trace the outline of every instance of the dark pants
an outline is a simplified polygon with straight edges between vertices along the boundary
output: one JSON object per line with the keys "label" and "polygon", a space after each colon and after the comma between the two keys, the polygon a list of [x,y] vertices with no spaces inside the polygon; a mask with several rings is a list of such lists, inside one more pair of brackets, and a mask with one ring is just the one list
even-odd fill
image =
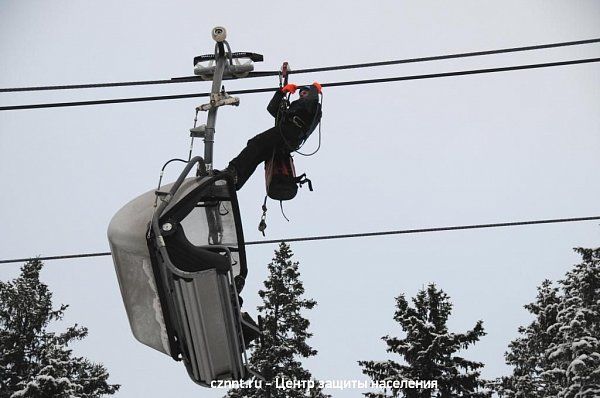
{"label": "dark pants", "polygon": [[270,159],[275,149],[279,149],[291,152],[297,149],[300,143],[300,137],[304,134],[303,130],[292,124],[284,123],[280,127],[276,126],[257,135],[248,141],[246,147],[229,163],[234,167],[237,174],[237,190],[241,188],[254,172],[259,164],[264,161]]}

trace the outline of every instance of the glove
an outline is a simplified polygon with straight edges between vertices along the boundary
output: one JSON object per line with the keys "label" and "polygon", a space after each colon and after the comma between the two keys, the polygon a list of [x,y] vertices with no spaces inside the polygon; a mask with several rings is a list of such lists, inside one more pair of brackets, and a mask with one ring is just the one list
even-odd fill
{"label": "glove", "polygon": [[318,93],[322,93],[322,87],[320,83],[319,85],[319,83],[315,81],[312,85],[316,88]]}
{"label": "glove", "polygon": [[281,89],[283,93],[289,93],[293,94],[295,93],[297,89],[297,85],[293,84],[287,84]]}

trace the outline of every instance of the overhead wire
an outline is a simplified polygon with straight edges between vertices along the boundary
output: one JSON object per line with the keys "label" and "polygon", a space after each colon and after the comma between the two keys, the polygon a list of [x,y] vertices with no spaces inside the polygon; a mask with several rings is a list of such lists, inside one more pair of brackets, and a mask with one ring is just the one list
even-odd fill
{"label": "overhead wire", "polygon": [[[482,224],[451,226],[411,229],[371,232],[366,232],[349,234],[327,235],[292,238],[283,238],[271,240],[251,241],[245,243],[246,246],[277,243],[282,242],[301,242],[340,239],[372,237],[377,236],[396,235],[451,231],[509,227],[545,224],[565,223],[600,220],[600,216],[536,220],[509,222]],[[96,253],[89,253],[66,255],[10,259],[0,260],[0,264],[17,263],[30,261],[38,259],[42,261],[107,256],[112,254],[109,252],[98,252]]]}
{"label": "overhead wire", "polygon": [[[389,235],[490,228],[596,220],[600,220],[600,216],[588,217],[528,221],[443,227],[389,231],[306,237],[246,242],[246,246],[253,245],[277,243],[282,241],[293,242],[338,239]],[[483,51],[377,62],[304,69],[288,72],[296,74],[338,70],[420,62],[466,57],[496,54],[575,45],[587,44],[600,42],[600,38],[585,40]],[[583,59],[557,62],[450,72],[363,80],[323,83],[322,87],[333,87],[435,78],[542,68],[598,62],[600,58]],[[6,106],[0,107],[0,111],[93,105],[193,98],[210,96],[210,93],[195,93],[175,95],[72,102]],[[177,83],[200,80],[199,76],[161,80],[71,85],[35,87],[7,88],[0,89],[0,92],[51,90],[160,84]],[[68,255],[0,260],[0,264],[23,262],[35,259],[44,260],[51,260],[105,256],[110,255],[110,252],[100,252]],[[232,91],[228,94],[247,94],[273,91],[277,88],[260,88]],[[266,76],[280,72],[262,72]]]}
{"label": "overhead wire", "polygon": [[[587,58],[574,60],[555,62],[480,69],[448,72],[419,75],[402,76],[383,78],[325,83],[320,84],[323,87],[334,87],[356,85],[381,83],[438,78],[491,73],[552,67],[582,64],[599,62],[600,58]],[[4,106],[0,107],[0,111],[35,109],[46,108],[67,107],[110,104],[153,101],[205,97],[211,96],[210,92],[200,93],[158,96],[84,101],[20,105]],[[241,90],[229,91],[228,94],[237,95],[256,93],[271,92],[275,91],[278,87],[271,87],[267,88],[247,89]]]}
{"label": "overhead wire", "polygon": [[[423,62],[498,54],[536,50],[579,45],[591,44],[600,42],[600,38],[535,45],[472,52],[458,53],[405,59],[343,65],[289,70],[288,74],[297,74],[318,72],[393,65]],[[57,90],[99,88],[164,84],[183,83],[199,81],[203,81],[199,76],[190,76],[167,79],[139,81],[113,82],[81,84],[42,86],[0,88],[0,92],[13,92]],[[247,77],[277,76],[280,71],[265,71],[263,72],[255,72]]]}
{"label": "overhead wire", "polygon": [[22,87],[0,88],[0,92],[14,92],[37,91],[65,90],[72,89],[102,88],[131,86],[152,85],[179,83],[184,83],[196,81],[204,81],[199,77],[189,77],[187,78],[177,78],[156,80],[138,81],[113,82],[101,83],[93,83],[79,84],[63,85],[41,86]]}
{"label": "overhead wire", "polygon": [[287,73],[292,74],[321,72],[330,71],[362,68],[369,67],[385,66],[403,64],[423,62],[451,59],[479,56],[534,50],[544,49],[568,46],[598,43],[600,39],[594,39],[575,41],[518,47],[481,51],[433,56],[376,62],[352,64],[336,66],[308,68],[296,70],[291,70]]}

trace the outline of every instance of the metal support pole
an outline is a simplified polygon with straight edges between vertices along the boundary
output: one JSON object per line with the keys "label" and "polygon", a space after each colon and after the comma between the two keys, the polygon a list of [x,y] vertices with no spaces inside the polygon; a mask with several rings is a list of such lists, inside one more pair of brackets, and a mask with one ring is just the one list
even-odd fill
{"label": "metal support pole", "polygon": [[[211,92],[211,104],[215,104],[219,97],[225,65],[227,61],[224,44],[226,32],[224,28],[217,27],[213,29],[212,36],[217,42],[215,46],[215,54],[216,68],[213,77],[213,82]],[[208,112],[205,137],[204,138],[205,149],[204,150],[204,158],[206,165],[207,172],[212,175],[213,165],[213,149],[216,119],[218,108],[217,106],[213,106]]]}

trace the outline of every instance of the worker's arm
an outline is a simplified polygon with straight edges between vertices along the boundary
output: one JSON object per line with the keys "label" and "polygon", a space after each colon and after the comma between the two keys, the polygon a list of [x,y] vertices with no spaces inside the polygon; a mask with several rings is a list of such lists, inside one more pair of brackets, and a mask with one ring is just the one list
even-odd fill
{"label": "worker's arm", "polygon": [[287,85],[277,90],[269,103],[267,107],[268,112],[274,117],[276,117],[279,110],[280,104],[284,97],[288,92],[293,94],[296,91],[297,87],[295,84],[287,84]]}

